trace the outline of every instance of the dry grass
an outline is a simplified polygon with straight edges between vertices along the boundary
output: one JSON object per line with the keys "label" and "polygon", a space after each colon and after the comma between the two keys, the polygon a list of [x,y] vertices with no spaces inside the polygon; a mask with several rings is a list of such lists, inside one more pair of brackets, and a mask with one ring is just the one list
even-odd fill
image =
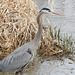
{"label": "dry grass", "polygon": [[[1,60],[11,53],[12,52],[17,48],[24,44],[25,43],[32,40],[35,36],[36,32],[37,34],[38,26],[36,20],[37,15],[36,4],[31,0],[0,0],[0,60]],[[53,46],[54,44],[54,42],[50,39],[52,39],[51,37],[47,35],[45,31],[43,31],[42,38],[41,42],[39,46],[39,50],[38,53],[43,55],[40,56],[48,56],[52,55],[56,53],[56,54],[60,52],[61,52],[61,48],[57,49],[56,47],[55,49],[53,48],[57,46]]]}
{"label": "dry grass", "polygon": [[37,32],[37,28],[36,15],[37,14],[36,7],[35,3],[31,0],[21,0],[23,1],[19,0],[0,0],[0,59],[3,59],[5,57],[14,50],[18,47],[24,44],[24,43],[29,41],[33,39],[36,32]]}
{"label": "dry grass", "polygon": [[62,47],[60,46],[55,42],[53,42],[52,37],[48,36],[44,31],[43,34],[44,38],[42,38],[40,44],[39,45],[38,52],[39,56],[44,57],[42,58],[47,58],[53,55],[55,55],[63,52]]}

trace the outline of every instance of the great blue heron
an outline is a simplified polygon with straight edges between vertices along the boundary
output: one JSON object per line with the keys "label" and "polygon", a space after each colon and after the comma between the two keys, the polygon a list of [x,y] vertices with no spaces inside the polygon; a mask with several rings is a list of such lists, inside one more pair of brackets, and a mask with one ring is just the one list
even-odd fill
{"label": "great blue heron", "polygon": [[21,74],[22,75],[22,72],[27,65],[29,64],[33,57],[35,51],[38,47],[38,44],[41,38],[42,30],[42,22],[41,17],[43,14],[50,13],[50,12],[54,14],[61,15],[56,13],[55,13],[51,11],[51,10],[47,8],[43,8],[43,10],[42,8],[38,14],[37,19],[38,27],[38,31],[34,39],[30,42],[26,43],[20,47],[10,54],[4,59],[1,61],[0,62],[0,72],[12,71],[10,70],[15,71],[16,71],[15,75],[18,75],[16,74],[20,72]]}

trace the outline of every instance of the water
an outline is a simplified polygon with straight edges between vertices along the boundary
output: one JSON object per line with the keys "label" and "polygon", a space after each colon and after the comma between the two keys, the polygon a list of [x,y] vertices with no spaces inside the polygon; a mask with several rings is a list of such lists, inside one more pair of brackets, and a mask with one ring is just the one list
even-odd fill
{"label": "water", "polygon": [[[40,9],[44,7],[47,7],[58,13],[65,15],[64,17],[50,14],[49,16],[49,14],[45,16],[50,20],[52,27],[53,25],[53,29],[56,25],[59,30],[60,27],[61,31],[61,34],[64,36],[63,34],[65,33],[72,34],[74,39],[75,35],[75,0],[54,0],[54,5],[52,6],[50,2],[48,5],[48,0],[36,0],[36,2],[39,8]],[[49,25],[47,21],[46,20],[45,18],[45,24],[48,29],[49,27]],[[51,1],[53,0],[49,0]]]}
{"label": "water", "polygon": [[[64,59],[66,60],[64,62],[59,60],[60,61],[56,60],[44,61],[44,62],[40,67],[40,68],[37,73],[36,75],[75,75],[75,64],[73,63],[74,62],[68,59]],[[71,63],[73,64],[69,64],[69,62]]]}

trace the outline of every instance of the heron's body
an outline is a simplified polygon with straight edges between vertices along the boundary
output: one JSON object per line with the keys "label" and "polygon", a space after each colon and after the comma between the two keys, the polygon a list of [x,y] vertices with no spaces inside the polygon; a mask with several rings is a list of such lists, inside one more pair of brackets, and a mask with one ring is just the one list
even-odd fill
{"label": "heron's body", "polygon": [[[21,70],[24,65],[29,63],[32,57],[32,54],[31,54],[27,51],[31,49],[29,47],[28,49],[26,45],[28,44],[25,45],[25,44],[10,54],[3,60],[0,62],[0,71],[3,72],[11,70],[16,70],[17,71]],[[26,46],[26,48],[24,47]]]}
{"label": "heron's body", "polygon": [[[35,45],[36,42],[34,39],[33,41],[32,41],[28,43],[26,43],[17,49],[6,57],[4,60],[0,61],[0,72],[4,72],[12,70],[17,70],[15,71],[23,70],[23,66],[24,66],[29,63],[32,59],[32,57],[34,54],[34,52],[37,48],[39,46],[37,45],[37,47],[35,46],[36,44]],[[35,41],[34,45],[32,42]],[[38,44],[38,41],[37,43]]]}
{"label": "heron's body", "polygon": [[17,49],[6,57],[4,60],[0,61],[0,72],[4,72],[13,70],[14,71],[18,72],[23,70],[26,66],[27,66],[28,62],[29,64],[32,59],[32,55],[33,56],[35,51],[38,47],[38,44],[41,38],[42,28],[41,22],[40,18],[42,14],[40,13],[37,18],[39,18],[37,20],[39,25],[38,30],[38,31],[35,38],[33,38],[35,39],[30,42],[26,43]]}
{"label": "heron's body", "polygon": [[34,39],[30,42],[26,43],[20,47],[10,54],[4,59],[1,61],[0,62],[0,72],[4,72],[13,70],[14,72],[15,70],[17,75],[17,72],[21,72],[21,75],[22,75],[22,71],[27,65],[28,64],[29,64],[33,57],[35,51],[38,47],[38,44],[41,38],[42,30],[42,22],[41,18],[40,18],[42,14],[47,14],[45,13],[51,12],[51,10],[47,8],[43,8],[39,13],[37,17],[38,29],[38,31]]}

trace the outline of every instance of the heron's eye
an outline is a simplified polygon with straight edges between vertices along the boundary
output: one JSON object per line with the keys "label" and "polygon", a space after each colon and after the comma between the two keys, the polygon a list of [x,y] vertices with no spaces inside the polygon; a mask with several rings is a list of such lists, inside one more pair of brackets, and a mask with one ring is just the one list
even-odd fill
{"label": "heron's eye", "polygon": [[49,9],[48,12],[51,12]]}

